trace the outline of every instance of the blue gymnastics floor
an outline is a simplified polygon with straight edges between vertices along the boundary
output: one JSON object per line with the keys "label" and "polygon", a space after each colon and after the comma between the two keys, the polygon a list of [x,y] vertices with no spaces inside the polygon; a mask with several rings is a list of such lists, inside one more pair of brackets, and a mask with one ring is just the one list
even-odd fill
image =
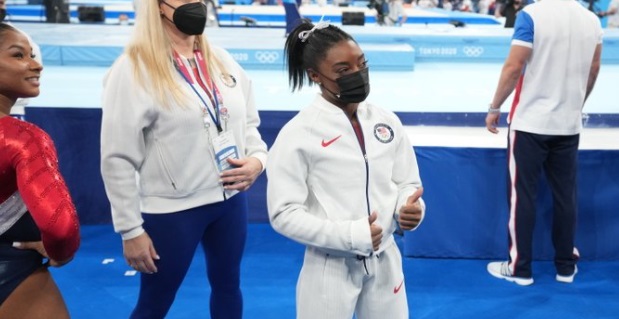
{"label": "blue gymnastics floor", "polygon": [[[576,281],[572,285],[555,282],[553,263],[545,261],[534,262],[535,282],[531,287],[521,287],[492,277],[486,273],[486,260],[404,258],[405,285],[410,309],[410,319],[490,319],[503,318],[534,319],[550,318],[573,319],[615,319],[619,311],[619,261],[580,262]],[[73,319],[89,319],[128,318],[137,299],[139,276],[133,275],[123,259],[120,239],[109,226],[87,226],[82,228],[83,244],[73,262],[62,268],[52,270],[68,305]],[[295,287],[303,256],[303,247],[275,233],[267,223],[249,224],[247,243],[242,268],[241,284],[244,295],[244,319],[290,319],[295,317]],[[210,290],[205,277],[205,264],[202,253],[199,249],[167,318],[172,319],[208,319],[208,298]]]}

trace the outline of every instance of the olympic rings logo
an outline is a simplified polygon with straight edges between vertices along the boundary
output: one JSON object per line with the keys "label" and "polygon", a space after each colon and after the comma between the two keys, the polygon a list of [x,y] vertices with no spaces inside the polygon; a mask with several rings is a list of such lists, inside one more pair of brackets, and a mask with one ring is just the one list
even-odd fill
{"label": "olympic rings logo", "polygon": [[268,63],[275,63],[278,59],[280,54],[276,51],[257,51],[255,54],[255,58],[261,63],[267,64]]}
{"label": "olympic rings logo", "polygon": [[484,48],[483,47],[475,46],[466,46],[464,47],[463,48],[463,52],[466,56],[471,57],[477,57],[481,56],[484,52]]}

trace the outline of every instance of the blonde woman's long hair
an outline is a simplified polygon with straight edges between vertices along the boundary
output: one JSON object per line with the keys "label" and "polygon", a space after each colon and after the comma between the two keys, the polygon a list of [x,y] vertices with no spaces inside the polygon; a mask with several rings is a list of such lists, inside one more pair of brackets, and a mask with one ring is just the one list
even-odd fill
{"label": "blonde woman's long hair", "polygon": [[[163,0],[140,0],[137,4],[136,21],[133,35],[125,51],[133,65],[133,74],[138,84],[153,94],[157,102],[167,107],[170,103],[170,99],[180,105],[185,105],[188,99],[183,93],[181,84],[177,81],[176,70],[174,66],[172,54],[173,50],[171,41],[163,26],[159,6]],[[208,72],[212,75],[226,72],[220,60],[213,54],[206,37],[202,35],[196,37],[196,45],[202,51],[208,66]]]}

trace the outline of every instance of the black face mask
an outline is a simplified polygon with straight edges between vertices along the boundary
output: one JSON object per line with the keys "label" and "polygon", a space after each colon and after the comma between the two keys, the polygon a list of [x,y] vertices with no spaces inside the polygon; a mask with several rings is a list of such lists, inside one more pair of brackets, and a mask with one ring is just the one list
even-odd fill
{"label": "black face mask", "polygon": [[369,76],[369,68],[367,67],[356,72],[339,77],[335,81],[328,79],[338,84],[341,93],[337,94],[322,86],[328,91],[337,97],[341,101],[345,103],[359,103],[365,100],[370,93]]}
{"label": "black face mask", "polygon": [[6,9],[0,9],[0,22],[4,21],[4,20],[6,16]]}
{"label": "black face mask", "polygon": [[358,103],[364,101],[370,93],[369,76],[369,68],[367,67],[358,71],[341,77],[336,79],[336,82],[340,88],[339,99],[344,102],[349,103]]}
{"label": "black face mask", "polygon": [[206,6],[201,2],[187,3],[175,8],[164,1],[162,2],[171,8],[175,9],[172,22],[174,23],[178,30],[188,35],[198,35],[202,34],[206,25],[207,15]]}

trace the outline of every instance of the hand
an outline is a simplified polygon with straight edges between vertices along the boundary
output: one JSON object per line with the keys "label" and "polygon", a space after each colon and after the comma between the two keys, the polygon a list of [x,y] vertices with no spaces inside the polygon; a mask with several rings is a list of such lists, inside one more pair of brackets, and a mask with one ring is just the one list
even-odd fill
{"label": "hand", "polygon": [[398,221],[400,226],[403,230],[409,230],[413,229],[418,226],[421,220],[422,214],[422,208],[419,199],[423,193],[423,189],[421,186],[415,193],[408,197],[407,202],[400,208]]}
{"label": "hand", "polygon": [[500,113],[488,113],[485,122],[486,124],[486,128],[492,133],[496,134],[500,131],[497,128],[497,127],[499,123],[500,115]]}
{"label": "hand", "polygon": [[228,163],[236,168],[226,170],[220,174],[220,180],[224,185],[224,189],[231,190],[245,191],[251,186],[262,172],[262,163],[257,158],[251,157],[241,159],[237,159],[227,158]]}
{"label": "hand", "polygon": [[374,222],[376,221],[378,216],[376,211],[374,211],[368,218],[369,223],[370,227],[371,236],[372,240],[373,250],[376,251],[379,249],[381,243],[382,237],[382,228],[379,224]]}
{"label": "hand", "polygon": [[157,254],[153,244],[147,233],[143,233],[137,237],[123,241],[123,246],[124,256],[129,266],[140,272],[151,274],[157,272],[157,268],[155,265],[154,260],[159,260],[160,258]]}
{"label": "hand", "polygon": [[59,267],[64,265],[71,261],[74,257],[71,257],[65,260],[60,261],[49,258],[47,253],[42,242],[43,241],[34,241],[32,242],[14,242],[12,247],[19,249],[28,249],[36,251],[44,257],[49,259],[49,265],[55,267]]}

